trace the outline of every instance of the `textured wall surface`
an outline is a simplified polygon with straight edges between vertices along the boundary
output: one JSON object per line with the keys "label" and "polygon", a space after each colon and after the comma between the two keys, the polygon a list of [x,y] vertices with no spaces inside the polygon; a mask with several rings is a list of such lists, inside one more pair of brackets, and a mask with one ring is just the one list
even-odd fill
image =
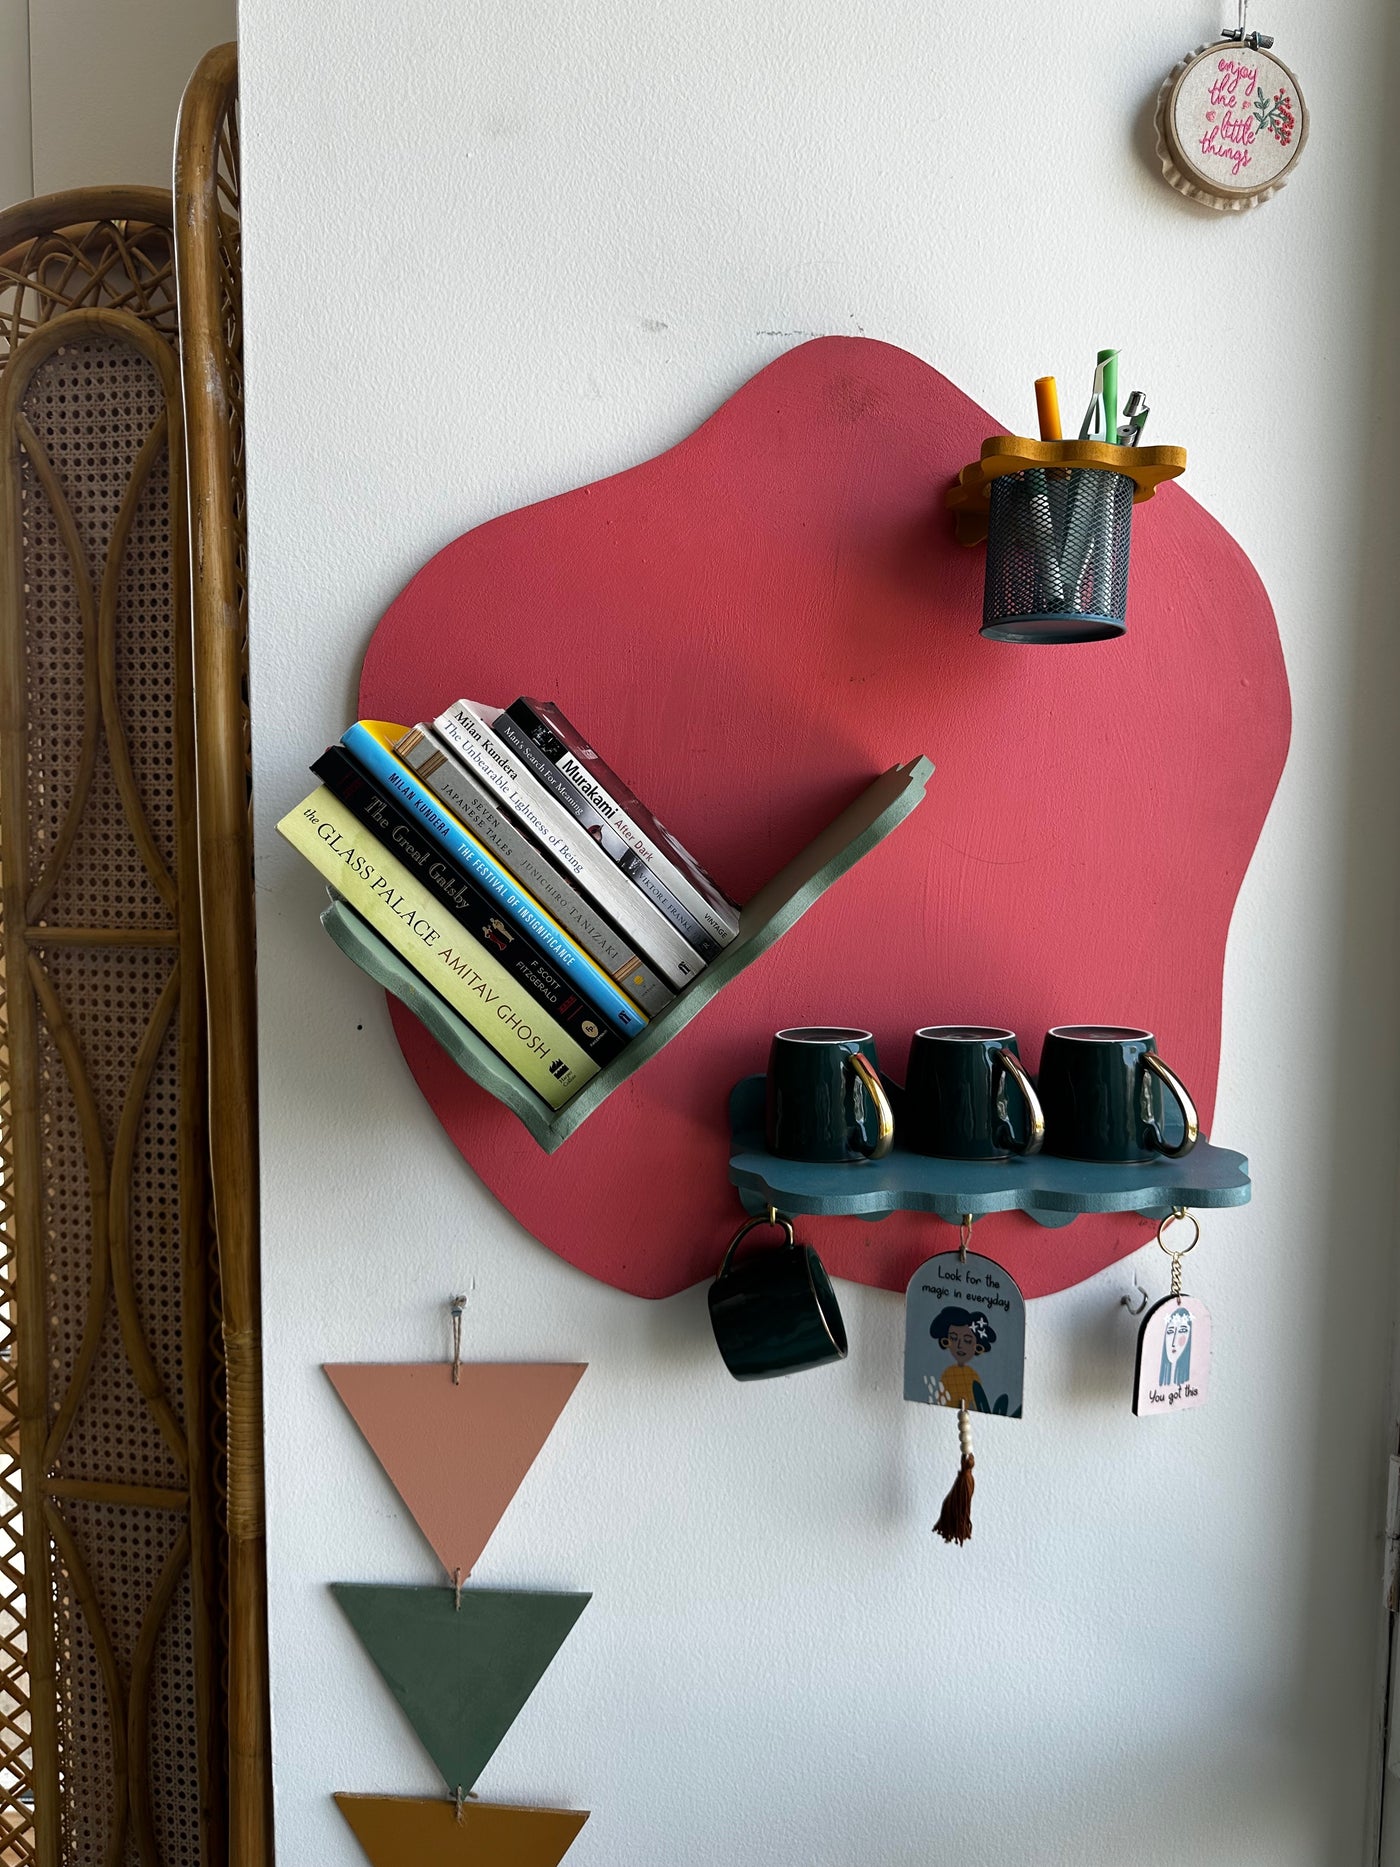
{"label": "textured wall surface", "polygon": [[[1155,175],[1148,122],[1154,88],[1203,23],[1142,5],[980,10],[802,0],[785,5],[478,4],[244,0],[247,295],[258,807],[272,1624],[281,1857],[349,1867],[358,1851],[329,1799],[333,1789],[437,1792],[434,1774],[327,1595],[331,1580],[434,1581],[435,1564],[319,1370],[319,1362],[446,1353],[446,1298],[468,1287],[467,1355],[588,1361],[591,1368],[476,1571],[481,1584],[592,1589],[595,1600],[480,1783],[483,1796],[591,1806],[578,1867],[913,1867],[1074,1861],[1077,1867],[1330,1867],[1363,1859],[1375,1680],[1396,1131],[1394,945],[1397,768],[1390,497],[1369,464],[1395,409],[1384,353],[1392,221],[1381,191],[1386,7],[1356,0],[1351,32],[1290,0],[1263,21],[1303,81],[1315,121],[1295,182],[1257,214],[1221,220],[1174,197]],[[310,785],[305,763],[350,717],[360,655],[381,609],[430,552],[488,516],[618,469],[677,440],[762,363],[809,333],[867,332],[917,351],[1010,424],[1029,420],[1031,378],[1053,368],[1076,421],[1094,348],[1116,342],[1154,405],[1151,433],[1189,445],[1189,488],[1243,544],[1273,598],[1294,693],[1294,744],[1228,943],[1217,1129],[1251,1154],[1256,1204],[1211,1221],[1188,1280],[1217,1318],[1212,1403],[1179,1421],[1133,1420],[1131,1275],[1162,1294],[1167,1266],[1154,1249],[1030,1310],[1025,1423],[980,1434],[975,1542],[947,1551],[928,1532],[953,1468],[953,1422],[900,1401],[901,1308],[886,1294],[842,1286],[853,1351],[845,1367],[755,1389],[730,1384],[709,1340],[702,1289],[650,1306],[593,1283],[532,1243],[480,1187],[425,1109],[392,1040],[385,1008],[316,928],[321,889],[270,826]],[[1141,719],[1143,811],[1172,810],[1172,752]]]}
{"label": "textured wall surface", "polygon": [[206,49],[236,36],[236,0],[32,0],[28,17],[34,194],[96,184],[133,183],[169,187],[177,112],[185,84]]}

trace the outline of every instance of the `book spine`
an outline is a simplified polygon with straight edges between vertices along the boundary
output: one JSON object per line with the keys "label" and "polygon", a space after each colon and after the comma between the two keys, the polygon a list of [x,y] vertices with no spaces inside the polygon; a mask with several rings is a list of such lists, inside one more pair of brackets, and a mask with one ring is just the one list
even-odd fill
{"label": "book spine", "polygon": [[562,934],[573,939],[604,976],[616,985],[626,1007],[634,1002],[651,1016],[665,1009],[676,996],[647,959],[567,880],[510,814],[499,807],[489,794],[471,782],[471,809],[450,810],[390,748],[404,737],[404,728],[359,721],[342,734],[342,744],[360,767],[413,814],[448,854],[467,864],[469,850],[481,850],[506,883],[517,883],[527,903],[553,915]]}
{"label": "book spine", "polygon": [[552,703],[522,698],[507,709],[505,716],[605,820],[721,946],[731,943],[740,929],[740,909],[724,895],[704,869]]}
{"label": "book spine", "polygon": [[577,828],[574,822],[526,772],[523,784],[513,775],[519,768],[506,746],[474,715],[464,713],[463,723],[442,715],[445,727],[419,730],[432,732],[426,748],[411,735],[396,750],[450,807],[456,808],[449,786],[461,793],[463,788],[453,769],[470,773],[505,803],[592,900],[655,961],[669,982],[679,987],[701,972],[704,961],[664,916]]}
{"label": "book spine", "polygon": [[[312,771],[349,808],[364,828],[428,887],[448,913],[502,963],[587,1054],[604,1066],[623,1051],[628,1039],[606,1023],[598,1011],[569,983],[523,927],[507,925],[501,904],[456,863],[437,848],[427,833],[390,797],[379,791],[340,746],[333,746],[312,765]],[[634,1012],[634,1028],[640,1028],[640,1019]]]}
{"label": "book spine", "polygon": [[650,867],[590,798],[581,791],[505,712],[491,720],[491,731],[513,750],[528,773],[576,820],[592,840],[648,898],[652,900],[687,942],[707,960],[717,956],[722,947],[655,870]]}
{"label": "book spine", "polygon": [[548,1014],[534,1006],[492,954],[443,915],[412,875],[393,856],[361,832],[349,811],[323,786],[286,815],[277,825],[279,832],[419,974],[553,1108],[559,1108],[598,1072],[598,1064],[578,1047]]}
{"label": "book spine", "polygon": [[[342,747],[350,762],[417,824],[418,832],[503,908],[551,964],[557,967],[574,988],[622,1033],[630,1037],[646,1027],[647,1016],[565,928],[561,927],[532,894],[476,837],[423,796],[413,775],[366,729],[358,725],[342,737]],[[351,740],[361,747],[358,756]]]}

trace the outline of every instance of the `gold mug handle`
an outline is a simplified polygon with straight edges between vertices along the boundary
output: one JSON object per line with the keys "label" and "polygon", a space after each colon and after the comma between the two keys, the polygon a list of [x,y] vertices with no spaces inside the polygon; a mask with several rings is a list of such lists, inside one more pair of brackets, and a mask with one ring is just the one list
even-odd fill
{"label": "gold mug handle", "polygon": [[888,1096],[874,1067],[861,1051],[847,1053],[847,1061],[874,1101],[878,1119],[878,1135],[873,1147],[868,1149],[857,1144],[857,1150],[871,1160],[883,1159],[892,1149],[894,1133],[894,1115]]}
{"label": "gold mug handle", "polygon": [[770,1215],[761,1215],[748,1220],[738,1231],[727,1247],[716,1281],[722,1280],[728,1276],[734,1259],[740,1245],[750,1232],[759,1226],[772,1225],[783,1230],[785,1247],[796,1248],[794,1229],[790,1220],[772,1213],[770,1208]]}
{"label": "gold mug handle", "polygon": [[1030,1078],[1017,1055],[1006,1047],[998,1052],[1001,1065],[1012,1078],[1024,1099],[1027,1113],[1027,1137],[1024,1145],[1017,1147],[1013,1138],[1011,1142],[1012,1152],[1028,1157],[1041,1151],[1045,1137],[1045,1124],[1043,1110]]}
{"label": "gold mug handle", "polygon": [[1184,1133],[1182,1141],[1172,1148],[1163,1143],[1158,1151],[1166,1158],[1179,1158],[1190,1152],[1199,1139],[1199,1122],[1194,1102],[1182,1082],[1154,1051],[1147,1051],[1143,1056],[1143,1063],[1165,1086],[1179,1105],[1184,1120]]}

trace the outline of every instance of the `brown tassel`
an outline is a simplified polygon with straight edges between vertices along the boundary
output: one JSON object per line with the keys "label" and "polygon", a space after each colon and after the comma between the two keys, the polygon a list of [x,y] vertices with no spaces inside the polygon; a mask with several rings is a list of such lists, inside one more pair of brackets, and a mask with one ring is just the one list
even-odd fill
{"label": "brown tassel", "polygon": [[970,1454],[961,1459],[959,1472],[943,1504],[934,1532],[947,1542],[966,1543],[972,1535],[971,1503],[975,1485],[973,1474],[975,1460]]}
{"label": "brown tassel", "polygon": [[970,1422],[967,1408],[965,1404],[959,1408],[958,1426],[961,1455],[959,1472],[943,1504],[934,1532],[946,1542],[966,1543],[972,1535],[971,1503],[975,1485],[973,1474],[975,1463],[971,1447]]}

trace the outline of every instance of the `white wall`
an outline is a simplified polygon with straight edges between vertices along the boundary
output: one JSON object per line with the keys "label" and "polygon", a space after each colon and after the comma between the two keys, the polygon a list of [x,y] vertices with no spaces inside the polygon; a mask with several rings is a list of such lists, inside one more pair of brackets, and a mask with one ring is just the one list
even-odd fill
{"label": "white wall", "polygon": [[64,188],[134,183],[170,187],[177,109],[185,84],[204,52],[236,35],[236,0],[32,0],[0,0],[0,207]]}
{"label": "white wall", "polygon": [[[424,1358],[445,1352],[444,1301],[471,1283],[470,1355],[588,1359],[592,1369],[476,1573],[479,1582],[593,1589],[594,1602],[479,1785],[485,1797],[590,1805],[577,1867],[1004,1867],[1033,1860],[1089,1867],[1312,1867],[1363,1860],[1375,1664],[1395,1167],[1396,674],[1391,493],[1367,468],[1396,404],[1382,344],[1394,255],[1381,192],[1388,6],[1275,4],[1266,20],[1314,108],[1313,136],[1294,184],[1255,215],[1218,220],[1167,191],[1145,151],[1155,85],[1214,12],[1133,4],[935,6],[911,0],[535,1],[512,7],[425,0],[244,0],[242,16],[274,1705],[281,1860],[334,1867],[360,1858],[328,1799],[335,1788],[438,1794],[442,1787],[325,1592],[332,1579],[435,1582],[435,1565],[317,1370],[323,1359]],[[270,828],[309,785],[305,763],[349,718],[359,655],[378,613],[411,572],[449,537],[499,511],[622,467],[682,436],[746,376],[804,333],[857,331],[913,348],[1010,423],[1028,421],[1031,378],[1057,366],[1078,416],[1076,359],[1118,341],[1151,391],[1156,432],[1190,444],[1189,488],[1243,541],[1275,599],[1296,701],[1292,759],[1240,902],[1230,945],[1218,1130],[1252,1155],[1256,1204],[1210,1221],[1190,1279],[1218,1318],[1217,1384],[1208,1410],[1165,1424],[1131,1419],[1130,1272],[1165,1290],[1156,1250],[1032,1309],[1025,1428],[983,1434],[973,1545],[947,1551],[928,1532],[951,1472],[949,1423],[901,1404],[898,1300],[843,1286],[853,1354],[845,1368],[747,1390],[732,1385],[712,1351],[702,1290],[650,1307],[588,1281],[533,1244],[490,1200],[439,1132],[399,1061],[382,1001],[334,955],[315,924],[320,887]],[[1162,748],[1159,808],[1171,809],[1170,748]]]}
{"label": "white wall", "polygon": [[235,36],[236,0],[29,0],[34,194],[105,183],[130,183],[170,187],[177,108],[185,85],[205,51]]}
{"label": "white wall", "polygon": [[32,192],[32,150],[30,128],[30,93],[27,0],[0,0],[0,206],[26,199]]}

